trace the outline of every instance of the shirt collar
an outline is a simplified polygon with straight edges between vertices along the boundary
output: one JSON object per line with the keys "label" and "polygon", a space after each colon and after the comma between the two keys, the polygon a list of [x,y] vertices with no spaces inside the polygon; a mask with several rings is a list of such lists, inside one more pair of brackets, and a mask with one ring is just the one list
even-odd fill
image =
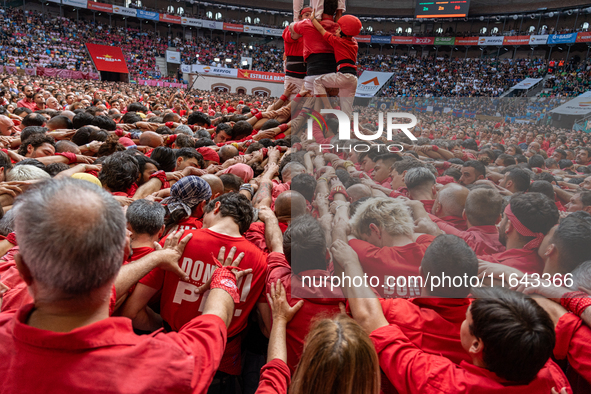
{"label": "shirt collar", "polygon": [[62,333],[45,330],[32,327],[26,324],[26,322],[34,308],[34,304],[29,304],[22,307],[15,315],[12,322],[13,333],[15,340],[37,347],[48,349],[73,350],[80,350],[117,345],[129,345],[137,343],[137,337],[134,333],[132,327],[131,320],[121,317],[111,317],[83,327],[78,328],[70,332]]}

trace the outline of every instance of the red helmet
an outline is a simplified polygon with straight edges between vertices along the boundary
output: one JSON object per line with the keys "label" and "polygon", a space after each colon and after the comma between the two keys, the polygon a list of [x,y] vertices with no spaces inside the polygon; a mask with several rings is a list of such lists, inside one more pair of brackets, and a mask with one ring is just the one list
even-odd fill
{"label": "red helmet", "polygon": [[359,34],[362,28],[362,24],[360,20],[356,17],[352,15],[345,15],[338,19],[338,23],[343,33],[348,36],[355,36]]}

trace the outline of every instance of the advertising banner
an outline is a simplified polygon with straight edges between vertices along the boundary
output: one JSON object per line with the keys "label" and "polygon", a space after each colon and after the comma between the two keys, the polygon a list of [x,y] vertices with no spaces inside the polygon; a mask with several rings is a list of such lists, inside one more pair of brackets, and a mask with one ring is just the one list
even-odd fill
{"label": "advertising banner", "polygon": [[65,5],[82,8],[87,8],[87,0],[62,0],[62,4]]}
{"label": "advertising banner", "polygon": [[239,32],[243,32],[244,30],[243,25],[238,24],[224,23],[223,24],[223,30]]}
{"label": "advertising banner", "polygon": [[373,35],[375,36],[371,36],[371,43],[385,44],[389,44],[391,41],[391,36],[377,36]]}
{"label": "advertising banner", "polygon": [[358,43],[370,43],[371,41],[371,36],[369,35],[359,35],[361,36],[356,36],[354,37]]}
{"label": "advertising banner", "polygon": [[284,83],[285,75],[281,73],[264,72],[238,69],[238,78],[259,81],[280,83]]}
{"label": "advertising banner", "polygon": [[93,10],[106,12],[111,13],[113,13],[113,5],[109,4],[106,4],[92,1],[88,1],[87,4],[87,8]]}
{"label": "advertising banner", "polygon": [[456,38],[454,37],[436,37],[435,40],[434,44],[437,45],[454,45],[455,43]]}
{"label": "advertising banner", "polygon": [[161,22],[166,22],[170,23],[181,24],[181,18],[180,16],[176,16],[165,14],[160,14],[159,17]]}
{"label": "advertising banner", "polygon": [[198,19],[182,17],[181,20],[181,24],[183,25],[197,27],[202,27],[202,21]]}
{"label": "advertising banner", "polygon": [[180,52],[169,50],[167,50],[166,53],[166,57],[167,63],[179,64],[181,63],[181,59]]}
{"label": "advertising banner", "polygon": [[358,79],[358,84],[356,93],[356,97],[373,97],[384,85],[394,74],[392,73],[379,72],[367,71],[363,71],[362,75]]}
{"label": "advertising banner", "polygon": [[544,45],[547,43],[549,35],[531,35],[530,38],[529,44],[532,45]]}
{"label": "advertising banner", "polygon": [[265,28],[261,26],[257,26],[245,25],[243,27],[245,33],[258,34],[264,34],[265,32]]}
{"label": "advertising banner", "polygon": [[455,45],[470,46],[478,45],[479,38],[477,37],[468,37],[464,38],[456,37],[455,40]]}
{"label": "advertising banner", "polygon": [[135,9],[120,6],[114,5],[113,6],[113,13],[127,16],[136,17],[137,15],[137,10]]}
{"label": "advertising banner", "polygon": [[397,36],[393,36],[392,35],[390,44],[406,44],[410,45],[413,44],[413,37]]}
{"label": "advertising banner", "polygon": [[530,36],[506,36],[504,39],[503,44],[508,46],[511,45],[529,45],[530,41]]}
{"label": "advertising banner", "polygon": [[137,10],[137,17],[139,18],[151,20],[159,21],[159,13],[150,11],[141,10]]}
{"label": "advertising banner", "polygon": [[498,46],[503,45],[504,40],[504,36],[492,36],[490,37],[479,37],[478,40],[478,45],[481,46]]}
{"label": "advertising banner", "polygon": [[195,72],[200,73],[205,75],[220,76],[224,76],[228,77],[237,78],[238,76],[238,69],[224,68],[220,68],[211,66],[201,65],[191,65],[191,72]]}
{"label": "advertising banner", "polygon": [[591,42],[591,32],[581,32],[579,33],[578,33],[576,41],[578,43],[587,42]]}
{"label": "advertising banner", "polygon": [[571,33],[567,34],[563,34],[551,35],[548,38],[548,44],[558,44],[573,43],[576,41],[577,37],[577,33]]}
{"label": "advertising banner", "polygon": [[87,43],[86,46],[96,69],[100,71],[123,73],[129,73],[128,69],[126,65],[125,59],[120,47],[109,46],[105,45],[91,44]]}
{"label": "advertising banner", "polygon": [[435,41],[435,38],[433,37],[414,37],[413,44],[418,45],[433,45]]}
{"label": "advertising banner", "polygon": [[283,30],[282,29],[268,28],[264,28],[264,34],[267,35],[282,37]]}

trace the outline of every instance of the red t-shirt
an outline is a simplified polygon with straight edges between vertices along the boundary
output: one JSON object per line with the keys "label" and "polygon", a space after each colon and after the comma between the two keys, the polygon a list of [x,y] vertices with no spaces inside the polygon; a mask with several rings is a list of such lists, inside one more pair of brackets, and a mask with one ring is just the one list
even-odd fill
{"label": "red t-shirt", "polygon": [[420,200],[421,203],[423,203],[424,208],[426,212],[431,213],[434,203],[435,200]]}
{"label": "red t-shirt", "polygon": [[421,350],[427,353],[443,356],[458,364],[462,361],[471,361],[469,354],[463,349],[460,339],[460,329],[465,318],[467,309],[472,301],[467,298],[460,299],[446,298],[416,298],[414,299],[396,299],[380,300],[384,314],[389,324],[396,324],[408,339]]}
{"label": "red t-shirt", "polygon": [[220,362],[226,341],[226,328],[223,320],[213,314],[194,318],[178,333],[165,334],[159,331],[150,335],[135,335],[130,320],[122,317],[110,317],[65,333],[48,331],[29,326],[25,323],[34,305],[30,304],[18,310],[0,315],[0,384],[2,391],[14,393],[50,392],[119,393],[147,393],[152,392],[183,393],[206,393]]}
{"label": "red t-shirt", "polygon": [[[467,225],[466,220],[460,217],[454,216],[447,216],[445,217],[439,218],[439,219],[444,221],[448,223],[448,224],[461,231],[466,231],[467,229]],[[432,221],[434,217],[437,217],[434,215],[430,215]]]}
{"label": "red t-shirt", "polygon": [[[294,24],[293,27],[294,32],[303,36],[303,55],[305,61],[311,54],[326,53],[334,53],[334,50],[331,44],[326,41],[314,26],[310,20],[304,20]],[[331,19],[326,18],[319,22],[327,32],[335,33],[339,25]]]}
{"label": "red t-shirt", "polygon": [[201,229],[203,225],[202,220],[201,218],[191,217],[192,216],[188,217],[185,217],[187,218],[181,220],[178,224],[179,227],[178,230],[196,230]]}
{"label": "red t-shirt", "polygon": [[255,393],[256,394],[287,394],[291,381],[291,373],[286,363],[279,359],[274,359],[263,366],[261,370],[259,384]]}
{"label": "red t-shirt", "polygon": [[465,231],[458,230],[451,225],[440,219],[435,217],[433,219],[440,229],[446,233],[460,237],[472,248],[477,255],[483,255],[500,253],[505,251],[505,247],[500,243],[498,230],[495,225],[479,226],[473,226]]}
{"label": "red t-shirt", "polygon": [[[205,283],[211,276],[216,267],[212,255],[216,258],[221,247],[226,246],[226,254],[233,247],[237,247],[236,256],[242,252],[246,253],[240,264],[241,269],[253,268],[253,272],[239,279],[237,284],[240,303],[236,304],[233,318],[228,329],[228,337],[235,337],[246,328],[248,321],[248,316],[258,301],[266,302],[263,294],[267,266],[266,255],[243,237],[233,237],[217,233],[207,229],[185,231],[185,236],[192,233],[193,237],[187,244],[179,262],[180,267],[190,276],[189,282],[182,282],[176,274],[157,268],[153,270],[139,282],[152,288],[162,290],[161,303],[161,315],[174,331],[179,331],[183,325],[190,321],[193,317],[201,315],[208,292],[204,294],[195,294],[194,290]],[[237,337],[231,351],[226,353],[222,364],[226,365],[227,360],[233,360],[232,368],[223,371],[231,373],[240,368],[240,337]]]}
{"label": "red t-shirt", "polygon": [[[251,225],[244,235],[244,237],[260,249],[266,253],[269,253],[265,237],[265,223],[258,221],[251,224]],[[287,229],[289,224],[282,222],[278,222],[279,226],[283,234]]]}
{"label": "red t-shirt", "polygon": [[[353,239],[349,241],[349,245],[354,249],[358,256],[364,271],[369,277],[373,276],[379,278],[379,284],[374,288],[382,298],[395,298],[400,297],[411,298],[420,296],[420,282],[416,283],[408,283],[414,280],[410,277],[415,277],[419,275],[419,269],[424,253],[435,237],[425,234],[418,237],[415,242],[402,246],[386,247],[380,248],[360,239]],[[395,279],[386,279],[393,275]]]}
{"label": "red t-shirt", "polygon": [[282,33],[282,37],[284,41],[284,52],[286,56],[303,56],[304,46],[303,39],[299,39],[295,40],[291,37],[291,32],[287,26]]}
{"label": "red t-shirt", "polygon": [[0,281],[8,287],[10,288],[2,295],[1,312],[4,312],[18,309],[24,305],[33,302],[33,298],[29,293],[26,284],[17,270],[15,261],[12,259],[10,260],[4,260],[0,261]]}
{"label": "red t-shirt", "polygon": [[566,313],[559,319],[555,328],[556,334],[556,342],[554,350],[554,357],[558,360],[562,360],[567,359],[570,367],[567,371],[567,375],[575,393],[587,393],[591,392],[591,358],[589,352],[589,344],[591,340],[591,329],[578,317],[571,313]]}
{"label": "red t-shirt", "polygon": [[479,367],[467,362],[463,361],[458,365],[445,357],[425,353],[412,344],[396,325],[389,325],[373,331],[370,335],[378,354],[380,366],[390,381],[400,393],[415,394],[425,394],[438,393],[518,394],[549,393],[553,387],[558,389],[567,388],[567,393],[572,393],[570,386],[564,374],[556,364],[550,359],[538,373],[535,379],[530,384],[520,385],[506,381],[487,369]]}
{"label": "red t-shirt", "polygon": [[544,267],[544,262],[538,255],[536,249],[532,250],[520,249],[511,249],[500,253],[489,255],[478,256],[478,258],[489,262],[503,264],[517,269],[527,274],[535,273],[542,274]]}
{"label": "red t-shirt", "polygon": [[[346,63],[346,66],[356,68],[357,57],[358,51],[358,46],[357,41],[353,38],[345,38],[337,37],[336,35],[326,31],[323,36],[324,40],[325,40],[333,47],[336,61],[338,65],[342,64],[338,62]],[[349,62],[343,62],[347,60]],[[344,65],[340,67],[346,67]]]}
{"label": "red t-shirt", "polygon": [[273,252],[268,255],[268,271],[266,281],[266,292],[270,294],[270,285],[280,280],[286,289],[287,301],[293,307],[299,300],[304,299],[304,304],[291,321],[287,325],[286,340],[288,360],[287,364],[293,374],[302,354],[305,338],[315,317],[319,315],[330,317],[340,312],[339,303],[346,301],[339,287],[331,293],[330,285],[326,287],[322,286],[316,287],[310,285],[310,279],[302,282],[302,278],[310,277],[323,278],[331,275],[327,270],[310,270],[302,272],[296,275],[292,275],[291,267],[287,261],[284,254]]}

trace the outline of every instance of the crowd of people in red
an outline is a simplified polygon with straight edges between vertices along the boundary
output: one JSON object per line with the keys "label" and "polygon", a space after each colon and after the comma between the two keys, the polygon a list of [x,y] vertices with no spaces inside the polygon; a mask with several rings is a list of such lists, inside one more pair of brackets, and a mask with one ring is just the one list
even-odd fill
{"label": "crowd of people in red", "polygon": [[[362,26],[358,19],[345,13],[336,0],[324,0],[321,13],[306,7],[284,33],[287,54],[285,91],[277,98],[143,86],[121,83],[18,76],[1,76],[0,120],[0,385],[5,392],[232,393],[588,393],[591,388],[591,362],[588,356],[591,316],[591,146],[587,135],[539,123],[506,123],[503,116],[468,118],[440,112],[416,112],[417,125],[404,132],[380,135],[375,108],[350,107],[351,92],[334,84],[351,84],[357,65],[357,45],[353,37]],[[322,122],[307,122],[328,107],[358,113],[352,139],[341,139],[338,117],[325,115]]]}

